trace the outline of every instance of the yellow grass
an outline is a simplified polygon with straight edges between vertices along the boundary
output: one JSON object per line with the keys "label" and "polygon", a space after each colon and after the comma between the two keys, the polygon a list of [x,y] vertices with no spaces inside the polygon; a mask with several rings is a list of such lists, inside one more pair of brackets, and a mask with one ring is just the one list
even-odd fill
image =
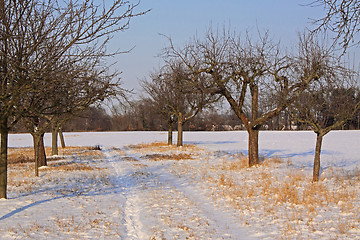
{"label": "yellow grass", "polygon": [[[307,221],[307,226],[310,231],[321,231],[323,227],[321,222],[314,223],[313,219],[318,215],[320,210],[330,205],[334,205],[338,206],[344,215],[351,214],[355,217],[360,214],[360,210],[357,202],[360,197],[359,180],[346,180],[346,176],[332,185],[327,184],[323,181],[317,182],[312,182],[311,176],[307,176],[299,170],[293,170],[289,171],[289,175],[284,178],[277,179],[262,166],[257,168],[252,168],[252,174],[249,178],[249,181],[241,181],[234,179],[233,175],[226,173],[218,174],[217,178],[209,177],[204,179],[213,186],[213,193],[214,199],[218,198],[219,193],[231,206],[240,210],[240,212],[247,211],[253,212],[257,208],[262,208],[264,213],[268,215],[272,215],[274,219],[286,219],[284,229],[283,236],[291,235],[291,233],[296,231],[299,221]],[[340,218],[333,223],[333,227],[343,234],[354,228],[359,228],[359,219]],[[242,167],[243,158],[237,161],[221,164],[221,170],[240,171],[243,173],[248,169]],[[281,216],[276,208],[287,208],[285,216]]]}
{"label": "yellow grass", "polygon": [[[34,171],[33,156],[34,152],[33,148],[10,148],[8,160],[10,164],[8,171],[8,185],[16,187],[23,187],[25,191],[31,191],[32,186],[36,183],[36,178],[34,178]],[[59,171],[87,171],[100,170],[97,168],[84,163],[75,163],[67,160],[54,162],[57,158],[48,158],[48,166],[44,168],[40,168],[40,172]],[[67,156],[75,156],[81,158],[90,158],[92,159],[102,157],[102,151],[92,150],[88,147],[66,147],[68,148],[59,149],[59,153],[63,156],[59,158],[64,158]],[[51,153],[51,148],[46,148],[47,154]]]}
{"label": "yellow grass", "polygon": [[[300,169],[293,169],[289,161],[278,158],[265,159],[263,163],[256,167],[248,168],[248,158],[240,153],[232,156],[223,157],[216,163],[209,164],[206,160],[199,170],[188,164],[175,165],[173,172],[192,176],[198,173],[198,178],[206,183],[211,191],[215,202],[225,202],[242,213],[247,212],[246,216],[258,215],[272,216],[274,223],[281,226],[281,239],[294,239],[294,234],[298,233],[300,228],[307,228],[308,232],[322,231],[330,227],[337,230],[336,239],[352,230],[358,231],[360,224],[360,210],[358,203],[360,196],[360,174],[358,169],[348,172],[331,169],[323,173],[322,179],[318,182],[313,182],[311,174]],[[319,222],[316,218],[330,206],[339,209],[341,215],[352,217],[340,217],[335,221],[332,217],[330,222]],[[241,218],[245,225],[247,221],[246,217]],[[308,238],[304,234],[299,239]]]}
{"label": "yellow grass", "polygon": [[[96,150],[92,150],[92,147],[68,147],[64,148],[59,148],[58,155],[60,156],[57,158],[50,158],[48,159],[49,161],[58,159],[63,157],[64,156],[68,156],[75,155],[78,157],[88,157],[99,158],[103,157],[103,153],[100,151]],[[32,148],[9,148],[8,151],[8,163],[11,164],[25,163],[30,162],[34,162],[34,149]],[[51,156],[51,148],[46,146],[45,151],[47,156]]]}
{"label": "yellow grass", "polygon": [[69,164],[59,164],[53,165],[55,164],[49,164],[49,167],[41,169],[43,171],[86,171],[99,170],[99,168],[96,168],[83,163],[71,163]]}
{"label": "yellow grass", "polygon": [[195,145],[185,144],[184,146],[178,147],[175,145],[169,145],[165,142],[153,142],[149,143],[146,143],[134,145],[129,145],[128,148],[132,149],[138,152],[148,151],[155,152],[166,152],[170,150],[175,150],[188,151],[195,152],[201,150]]}
{"label": "yellow grass", "polygon": [[143,158],[155,161],[168,160],[189,160],[193,159],[192,155],[187,153],[181,153],[177,154],[155,154],[145,155]]}

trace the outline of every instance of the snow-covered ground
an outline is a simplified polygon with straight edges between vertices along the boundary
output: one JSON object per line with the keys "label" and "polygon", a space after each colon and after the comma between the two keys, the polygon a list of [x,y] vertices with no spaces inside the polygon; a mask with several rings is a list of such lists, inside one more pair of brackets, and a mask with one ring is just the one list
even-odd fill
{"label": "snow-covered ground", "polygon": [[[265,161],[262,166],[251,168],[241,167],[245,160],[242,154],[247,154],[247,132],[184,132],[185,144],[197,145],[179,148],[156,145],[128,146],[167,140],[167,132],[143,132],[65,133],[67,146],[102,146],[102,157],[75,157],[51,161],[51,167],[40,170],[40,178],[32,177],[32,164],[24,164],[19,167],[9,166],[10,186],[7,200],[0,200],[0,239],[217,239],[360,239],[360,147],[360,131],[334,131],[325,136],[321,160],[322,168],[322,180],[316,184],[311,182],[312,166],[315,138],[314,132],[286,132],[268,131],[260,133],[260,155],[274,160]],[[29,134],[12,134],[9,138],[9,147],[25,147],[33,145]],[[81,170],[63,171],[56,167],[64,165],[90,166]],[[50,135],[45,135],[45,145],[50,146]]]}

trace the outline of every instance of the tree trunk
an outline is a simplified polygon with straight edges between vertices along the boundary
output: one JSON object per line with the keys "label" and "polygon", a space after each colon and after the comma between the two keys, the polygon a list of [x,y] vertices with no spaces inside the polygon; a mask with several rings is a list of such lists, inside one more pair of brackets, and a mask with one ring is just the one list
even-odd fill
{"label": "tree trunk", "polygon": [[34,146],[34,151],[35,169],[35,176],[39,176],[38,169],[38,168],[42,166],[46,166],[47,164],[46,160],[46,156],[44,144],[44,133],[40,134],[36,133],[33,133],[32,136],[33,136]]}
{"label": "tree trunk", "polygon": [[172,145],[172,140],[173,136],[172,129],[172,125],[169,125],[168,128],[168,145]]}
{"label": "tree trunk", "polygon": [[313,181],[319,181],[320,177],[320,158],[322,143],[323,135],[319,134],[317,134],[316,144],[314,160],[313,175]]}
{"label": "tree trunk", "polygon": [[250,129],[249,131],[248,129],[249,139],[249,154],[248,152],[249,160],[249,167],[251,167],[257,164],[259,164],[259,157],[258,144],[258,140],[259,130],[257,129]]}
{"label": "tree trunk", "polygon": [[59,135],[62,149],[63,148],[67,147],[66,146],[62,130],[62,127],[60,127],[59,130]]}
{"label": "tree trunk", "polygon": [[[255,126],[250,128],[250,126],[247,130],[249,135],[249,155],[249,167],[259,164],[258,140],[259,132],[259,126]],[[258,99],[259,91],[257,85],[252,85],[251,88],[252,103],[251,108],[251,121],[255,121],[257,119],[258,115]]]}
{"label": "tree trunk", "polygon": [[43,166],[47,166],[47,162],[45,149],[44,142],[44,134],[45,133],[41,134],[40,138],[39,153],[39,167]]}
{"label": "tree trunk", "polygon": [[183,146],[183,124],[182,113],[179,113],[178,120],[178,131],[177,142],[177,146]]}
{"label": "tree trunk", "polygon": [[53,157],[54,155],[58,155],[58,128],[56,127],[52,127],[52,153]]}
{"label": "tree trunk", "polygon": [[0,122],[1,145],[0,150],[0,199],[2,198],[6,199],[7,197],[7,159],[8,139],[8,133],[7,118],[3,118]]}

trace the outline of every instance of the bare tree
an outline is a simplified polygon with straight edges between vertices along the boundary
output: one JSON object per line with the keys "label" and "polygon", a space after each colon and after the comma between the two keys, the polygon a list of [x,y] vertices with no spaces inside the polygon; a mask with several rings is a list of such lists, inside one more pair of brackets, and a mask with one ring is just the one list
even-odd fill
{"label": "bare tree", "polygon": [[344,49],[345,50],[352,45],[359,45],[360,43],[359,37],[360,25],[360,2],[356,0],[315,0],[309,5],[317,7],[322,6],[325,11],[325,16],[313,21],[317,25],[315,31],[329,31],[335,33],[335,40],[340,42]]}
{"label": "bare tree", "polygon": [[128,29],[130,19],[144,13],[135,13],[136,4],[132,4],[127,1],[116,0],[107,7],[95,4],[93,0],[77,1],[59,1],[21,0],[16,1],[0,0],[0,35],[1,43],[0,52],[0,75],[1,79],[0,100],[0,112],[1,118],[0,123],[1,143],[0,178],[0,198],[6,198],[7,172],[7,136],[9,128],[14,124],[9,121],[10,117],[16,122],[21,116],[28,115],[26,106],[32,105],[31,100],[23,104],[22,99],[28,99],[28,95],[35,95],[48,85],[49,76],[56,74],[59,63],[69,62],[78,63],[89,58],[84,58],[83,52],[87,57],[92,52],[97,52],[105,57],[117,53],[108,53],[104,51],[113,33]]}
{"label": "bare tree", "polygon": [[347,122],[360,109],[360,103],[356,97],[359,93],[357,85],[358,79],[355,78],[355,72],[349,70],[339,64],[339,57],[335,55],[333,50],[328,48],[317,41],[314,37],[308,36],[301,39],[301,45],[302,52],[298,59],[298,74],[303,76],[308,74],[311,69],[317,69],[318,74],[315,80],[311,82],[307,88],[291,103],[288,109],[294,119],[309,126],[317,135],[316,141],[313,172],[313,181],[318,181],[320,176],[320,156],[323,137],[332,130],[339,128]]}
{"label": "bare tree", "polygon": [[[191,73],[195,76],[200,75],[207,75],[202,79],[207,82],[206,86],[209,92],[219,94],[227,100],[235,114],[243,123],[249,135],[249,167],[259,163],[258,140],[259,131],[262,125],[285,109],[288,104],[294,100],[299,91],[302,91],[316,76],[317,72],[311,72],[306,76],[293,76],[292,71],[294,66],[291,58],[282,53],[279,44],[272,42],[267,33],[260,37],[258,41],[252,40],[248,34],[243,38],[227,31],[219,32],[215,32],[210,29],[206,35],[204,40],[195,40],[179,50],[175,48],[170,38],[170,47],[163,53],[170,58],[180,59]],[[259,102],[265,91],[270,91],[276,93],[277,99],[273,108],[263,113],[259,112]],[[249,112],[246,108],[246,101],[248,101],[250,108]]]}
{"label": "bare tree", "polygon": [[[202,76],[197,74],[194,80],[195,75],[186,71],[183,64],[177,61],[169,61],[159,72],[151,76],[151,82],[143,82],[144,89],[158,106],[163,115],[167,119],[169,130],[168,142],[172,141],[172,127],[176,121],[178,134],[177,137],[177,146],[183,146],[183,127],[186,122],[192,119],[204,108],[209,106],[218,100],[218,97],[212,94],[207,94],[204,90],[203,86],[198,85],[204,81],[201,80]],[[177,120],[174,119],[175,116]]]}
{"label": "bare tree", "polygon": [[[108,74],[105,67],[97,71],[97,65],[90,65],[87,63],[83,66],[77,64],[71,68],[68,64],[62,73],[59,68],[59,77],[54,74],[47,79],[41,94],[34,94],[28,93],[22,103],[30,102],[29,106],[24,114],[24,119],[28,122],[27,126],[34,139],[35,159],[35,175],[38,176],[38,167],[46,164],[45,151],[37,152],[43,148],[43,136],[45,132],[55,125],[55,126],[75,114],[82,111],[91,105],[111,97],[124,96],[125,90],[120,87],[120,83],[114,80],[115,74]],[[34,119],[41,124],[33,124]]]}
{"label": "bare tree", "polygon": [[152,104],[161,118],[165,120],[167,124],[168,134],[168,145],[172,145],[173,141],[173,127],[177,121],[176,117],[176,113],[172,106],[176,105],[177,93],[171,84],[171,81],[167,81],[163,76],[161,71],[150,74],[151,80],[142,80],[142,87],[149,97]]}

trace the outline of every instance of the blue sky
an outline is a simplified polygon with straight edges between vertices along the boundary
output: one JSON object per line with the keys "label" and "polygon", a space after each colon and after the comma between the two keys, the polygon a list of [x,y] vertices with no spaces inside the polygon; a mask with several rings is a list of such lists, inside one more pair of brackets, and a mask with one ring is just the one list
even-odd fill
{"label": "blue sky", "polygon": [[295,47],[298,32],[302,31],[307,27],[312,29],[311,19],[320,18],[324,13],[321,7],[316,8],[302,5],[309,4],[312,0],[141,0],[138,10],[152,9],[150,12],[143,16],[138,17],[132,20],[129,29],[116,35],[112,40],[111,47],[127,50],[134,46],[136,47],[129,54],[122,54],[116,57],[117,64],[115,66],[118,70],[124,72],[120,75],[126,89],[134,89],[138,94],[140,91],[139,80],[149,76],[150,73],[161,66],[161,59],[157,57],[162,48],[166,47],[168,43],[167,39],[162,34],[169,36],[173,39],[176,45],[180,47],[186,43],[189,39],[195,35],[199,37],[203,36],[204,31],[211,26],[219,27],[230,25],[232,29],[240,33],[248,30],[256,32],[258,27],[262,31],[269,30],[270,35],[276,40],[280,40],[285,45],[289,47]]}

